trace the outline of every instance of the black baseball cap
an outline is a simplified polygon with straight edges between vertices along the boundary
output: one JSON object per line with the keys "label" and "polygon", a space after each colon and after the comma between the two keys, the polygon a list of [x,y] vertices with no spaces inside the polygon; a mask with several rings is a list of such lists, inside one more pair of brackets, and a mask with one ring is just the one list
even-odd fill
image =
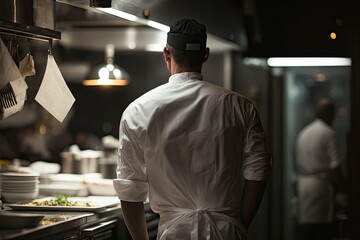
{"label": "black baseball cap", "polygon": [[177,21],[174,25],[170,27],[170,30],[167,35],[167,43],[172,47],[179,50],[188,51],[204,51],[206,47],[206,42],[207,38],[206,29],[205,25],[202,24],[193,19],[184,19]]}

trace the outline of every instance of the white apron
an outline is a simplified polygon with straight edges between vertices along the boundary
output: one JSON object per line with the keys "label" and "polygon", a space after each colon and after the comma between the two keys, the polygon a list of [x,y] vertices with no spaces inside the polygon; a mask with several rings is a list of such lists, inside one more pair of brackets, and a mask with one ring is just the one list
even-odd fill
{"label": "white apron", "polygon": [[325,223],[332,222],[334,218],[334,190],[330,182],[326,178],[326,176],[322,176],[318,174],[311,175],[300,175],[298,178],[298,215],[299,223]]}

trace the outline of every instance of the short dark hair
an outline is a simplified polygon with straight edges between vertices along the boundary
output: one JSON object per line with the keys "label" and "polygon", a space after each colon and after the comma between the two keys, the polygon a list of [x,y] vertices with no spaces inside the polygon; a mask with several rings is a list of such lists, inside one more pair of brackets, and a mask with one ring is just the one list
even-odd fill
{"label": "short dark hair", "polygon": [[170,53],[172,56],[177,65],[184,67],[192,67],[199,66],[202,64],[203,64],[205,57],[205,52],[203,51],[187,51],[179,50],[170,46],[171,45],[167,45],[168,50],[169,48]]}
{"label": "short dark hair", "polygon": [[335,111],[335,105],[333,101],[331,99],[327,98],[322,98],[317,102],[316,111],[316,117],[324,119],[324,118],[328,119],[332,119],[334,117]]}

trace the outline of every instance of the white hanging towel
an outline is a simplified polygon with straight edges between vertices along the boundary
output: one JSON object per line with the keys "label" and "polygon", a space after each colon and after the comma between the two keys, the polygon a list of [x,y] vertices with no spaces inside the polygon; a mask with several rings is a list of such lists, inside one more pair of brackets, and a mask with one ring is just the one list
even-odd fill
{"label": "white hanging towel", "polygon": [[70,109],[75,101],[75,99],[68,87],[52,55],[48,55],[47,65],[42,82],[35,98],[35,100],[47,110],[51,114],[59,121],[62,122],[70,110]]}

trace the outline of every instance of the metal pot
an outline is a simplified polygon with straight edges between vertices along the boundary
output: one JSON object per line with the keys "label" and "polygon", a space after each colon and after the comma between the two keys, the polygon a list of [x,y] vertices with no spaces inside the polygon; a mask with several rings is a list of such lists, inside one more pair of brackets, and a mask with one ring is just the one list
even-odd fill
{"label": "metal pot", "polygon": [[100,159],[98,167],[99,168],[99,172],[103,175],[103,178],[110,179],[114,179],[116,178],[117,158],[117,148],[105,148],[104,151],[104,157]]}
{"label": "metal pot", "polygon": [[89,173],[95,173],[99,172],[99,168],[98,167],[99,163],[103,156],[101,151],[94,151],[93,154],[82,154],[80,153],[76,154],[69,152],[62,152],[61,155],[61,162],[62,168],[61,172],[64,173],[78,174]]}
{"label": "metal pot", "polygon": [[73,162],[75,157],[73,153],[69,152],[62,152],[60,153],[61,161],[61,172],[64,173],[69,173],[69,174],[73,173],[73,167],[74,169]]}
{"label": "metal pot", "polygon": [[82,157],[78,158],[76,157],[73,162],[73,173],[76,174],[90,173],[94,173],[98,172],[98,164],[99,158],[96,157],[92,158],[86,157],[88,158]]}
{"label": "metal pot", "polygon": [[106,161],[100,161],[99,166],[99,172],[102,174],[103,178],[110,179],[115,179],[116,177],[116,173],[117,163],[113,161],[109,162],[105,160]]}

